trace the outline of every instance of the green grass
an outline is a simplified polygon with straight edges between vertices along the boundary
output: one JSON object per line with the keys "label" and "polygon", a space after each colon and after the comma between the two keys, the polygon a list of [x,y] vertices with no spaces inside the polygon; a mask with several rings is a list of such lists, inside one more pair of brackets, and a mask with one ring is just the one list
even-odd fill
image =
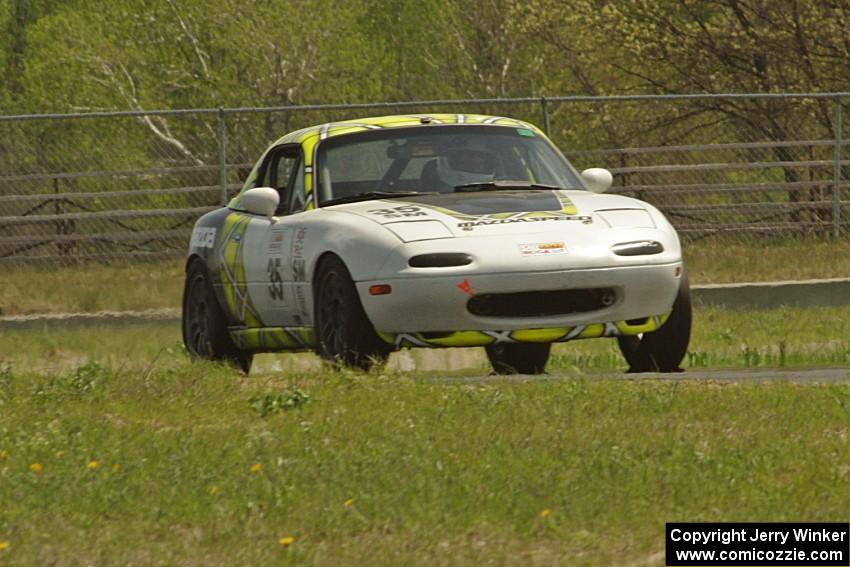
{"label": "green grass", "polygon": [[107,310],[141,310],[180,307],[184,275],[182,259],[178,258],[170,261],[129,265],[88,265],[59,269],[27,267],[4,268],[0,290],[0,315],[23,315],[36,313],[91,312]]}
{"label": "green grass", "polygon": [[[684,368],[789,367],[850,365],[850,308],[785,308],[763,311],[738,311],[698,306],[695,311],[693,332],[688,355],[684,362]],[[127,327],[98,327],[60,331],[48,326],[40,330],[0,333],[0,364],[11,365],[12,369],[45,372],[61,371],[93,361],[115,368],[171,368],[185,363],[178,324],[154,323]],[[587,372],[621,370],[625,365],[613,339],[594,339],[555,345],[549,367],[553,371]],[[445,370],[483,373],[489,369],[482,349],[451,349],[441,350],[413,349],[393,355],[390,368],[402,370]],[[254,368],[257,372],[287,372],[319,369],[318,359],[313,354],[268,354],[257,357]]]}
{"label": "green grass", "polygon": [[246,379],[226,369],[209,365],[119,371],[91,364],[61,373],[33,374],[6,370],[0,376],[0,531],[0,561],[15,564],[159,564],[204,565],[260,564],[389,565],[661,564],[665,521],[835,521],[850,508],[850,491],[839,489],[850,481],[850,385],[732,384],[574,379],[533,383],[450,384],[392,374],[325,374],[309,372]]}
{"label": "green grass", "polygon": [[763,240],[756,238],[747,243],[739,240],[711,239],[683,244],[684,257],[692,284],[728,283],[734,282],[798,280],[825,278],[850,277],[850,242],[845,238],[834,240]]}
{"label": "green grass", "polygon": [[[611,380],[598,372],[625,367],[612,340],[587,340],[557,346],[550,369],[563,380],[536,382],[434,380],[487,372],[480,348],[452,362],[458,351],[413,350],[385,371],[368,374],[323,372],[312,355],[261,355],[250,378],[212,364],[188,364],[176,325],[159,323],[125,328],[0,332],[0,564],[155,564],[210,565],[253,564],[392,565],[663,564],[664,521],[835,521],[850,507],[850,455],[850,384],[815,385]],[[850,308],[741,312],[698,307],[688,367],[850,364]],[[413,363],[419,370],[400,372],[393,368]],[[455,371],[424,372],[429,365]]]}
{"label": "green grass", "polygon": [[[183,262],[177,258],[166,262],[108,266],[94,265],[57,269],[23,267],[6,269],[0,288],[0,315],[18,315],[34,313],[89,312],[104,310],[140,310],[160,308],[180,308],[183,279]],[[729,282],[793,280],[850,276],[850,240],[756,240],[745,244],[737,240],[721,240],[715,239],[688,243],[683,248],[692,284],[724,283]]]}

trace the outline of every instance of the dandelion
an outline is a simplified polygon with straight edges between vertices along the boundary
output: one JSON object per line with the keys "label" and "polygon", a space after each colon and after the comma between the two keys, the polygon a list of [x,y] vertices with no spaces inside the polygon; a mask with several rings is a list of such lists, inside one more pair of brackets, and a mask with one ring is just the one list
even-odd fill
{"label": "dandelion", "polygon": [[262,464],[260,463],[255,463],[250,467],[250,471],[255,474],[259,474],[262,470]]}
{"label": "dandelion", "polygon": [[279,544],[285,547],[289,546],[294,543],[295,539],[293,536],[284,536],[279,539]]}
{"label": "dandelion", "polygon": [[42,465],[38,463],[32,463],[29,467],[32,472],[36,474],[40,473],[42,470]]}
{"label": "dandelion", "polygon": [[540,517],[542,518],[546,518],[551,514],[552,510],[549,508],[544,508],[540,513]]}
{"label": "dandelion", "polygon": [[354,502],[354,498],[349,498],[343,502],[343,505],[346,507],[350,507]]}
{"label": "dandelion", "polygon": [[9,541],[0,541],[0,551],[8,549],[11,545]]}
{"label": "dandelion", "polygon": [[91,470],[95,470],[98,466],[99,465],[98,461],[94,460],[92,460],[87,463],[87,468]]}
{"label": "dandelion", "polygon": [[209,494],[212,496],[216,496],[219,492],[219,488],[216,486],[211,486],[208,490]]}

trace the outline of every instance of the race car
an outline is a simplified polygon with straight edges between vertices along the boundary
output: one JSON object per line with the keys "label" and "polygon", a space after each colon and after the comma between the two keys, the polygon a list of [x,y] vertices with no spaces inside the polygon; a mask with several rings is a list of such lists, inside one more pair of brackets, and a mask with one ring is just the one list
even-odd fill
{"label": "race car", "polygon": [[495,373],[544,373],[552,343],[591,338],[615,337],[631,372],[677,372],[688,347],[691,325],[691,303],[680,243],[674,228],[656,208],[640,200],[604,193],[612,184],[611,172],[597,167],[578,172],[538,128],[522,120],[465,113],[375,117],[324,124],[291,132],[273,143],[259,159],[238,194],[224,207],[200,217],[193,230],[187,256],[182,318],[183,341],[193,357],[230,362],[248,372],[254,353],[312,350],[333,365],[368,369],[397,349],[411,347],[484,347]]}

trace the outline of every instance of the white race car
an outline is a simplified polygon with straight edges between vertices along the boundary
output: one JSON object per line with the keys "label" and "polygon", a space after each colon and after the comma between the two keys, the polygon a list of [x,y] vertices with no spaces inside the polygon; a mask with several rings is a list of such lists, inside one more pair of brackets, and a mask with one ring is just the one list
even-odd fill
{"label": "white race car", "polygon": [[523,121],[492,116],[441,114],[392,116],[331,123],[299,130],[277,140],[260,159],[229,206],[206,214],[195,225],[189,247],[183,303],[183,339],[192,356],[235,363],[248,372],[254,352],[313,350],[331,363],[367,369],[401,347],[484,347],[496,373],[543,373],[553,342],[615,336],[631,371],[677,371],[688,346],[691,324],[690,296],[677,233],[661,213],[646,202],[604,193],[613,181],[608,170],[593,168],[579,174],[538,128]]}

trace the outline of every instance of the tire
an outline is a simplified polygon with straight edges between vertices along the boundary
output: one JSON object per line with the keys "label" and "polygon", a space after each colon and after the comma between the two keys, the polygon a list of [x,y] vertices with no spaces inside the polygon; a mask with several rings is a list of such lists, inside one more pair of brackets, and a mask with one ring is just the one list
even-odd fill
{"label": "tire", "polygon": [[495,373],[500,374],[543,374],[551,349],[551,343],[523,343],[521,344],[493,344],[485,346],[485,350]]}
{"label": "tire", "polygon": [[692,309],[689,283],[686,272],[681,276],[680,287],[669,318],[663,326],[654,332],[646,333],[641,337],[634,336],[618,337],[618,345],[629,367],[628,373],[653,372],[671,373],[684,371],[679,365],[686,354],[690,338],[692,322]]}
{"label": "tire", "polygon": [[349,367],[369,371],[374,364],[383,364],[393,349],[379,337],[364,311],[359,296],[348,271],[343,262],[337,256],[327,256],[318,268],[315,283],[315,327],[318,346],[317,353],[324,359],[336,367]]}
{"label": "tire", "polygon": [[216,298],[205,264],[199,260],[195,260],[190,265],[187,272],[184,288],[182,314],[182,332],[184,345],[192,358],[226,362],[248,374],[253,358],[252,353],[239,350],[233,343],[228,332],[225,315]]}

